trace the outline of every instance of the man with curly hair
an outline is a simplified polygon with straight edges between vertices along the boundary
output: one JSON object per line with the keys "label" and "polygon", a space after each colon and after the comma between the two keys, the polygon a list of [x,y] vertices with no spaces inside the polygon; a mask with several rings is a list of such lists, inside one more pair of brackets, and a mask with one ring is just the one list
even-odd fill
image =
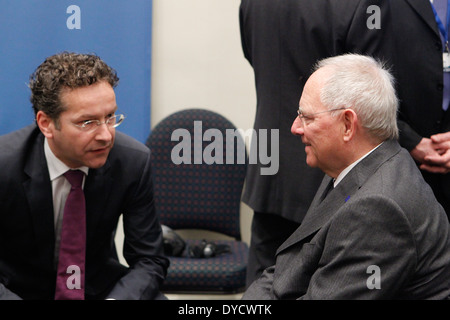
{"label": "man with curly hair", "polygon": [[[35,123],[17,131],[0,137],[0,165],[4,168],[0,174],[0,299],[66,299],[55,291],[59,258],[61,253],[64,205],[71,189],[71,183],[65,175],[66,171],[80,170],[82,174],[82,186],[85,198],[85,230],[79,230],[79,234],[85,234],[83,285],[68,288],[72,290],[81,290],[77,299],[165,299],[159,289],[166,275],[169,262],[163,255],[162,232],[154,207],[149,148],[115,129],[126,117],[119,113],[114,90],[119,80],[115,70],[110,67],[96,55],[64,52],[47,58],[30,77],[31,101],[35,115]],[[128,265],[124,266],[118,261],[114,243],[114,237],[118,221],[122,214],[125,238],[123,253]],[[67,268],[68,277],[71,271]]]}

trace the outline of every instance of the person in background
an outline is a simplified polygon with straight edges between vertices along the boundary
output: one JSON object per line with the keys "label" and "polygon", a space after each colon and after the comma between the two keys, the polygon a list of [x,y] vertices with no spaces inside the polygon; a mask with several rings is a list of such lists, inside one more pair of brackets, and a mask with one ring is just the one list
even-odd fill
{"label": "person in background", "polygon": [[[134,139],[115,130],[126,118],[118,110],[114,89],[119,80],[115,71],[96,55],[63,52],[47,58],[30,77],[31,100],[35,115],[35,123],[17,131],[0,137],[0,164],[4,169],[0,173],[0,299],[61,299],[55,292],[58,262],[63,241],[85,232],[84,254],[85,270],[78,266],[78,278],[64,280],[71,293],[79,292],[78,299],[166,299],[159,289],[165,278],[169,262],[164,255],[161,227],[154,209],[151,171],[149,161],[150,153],[147,147]],[[62,235],[64,206],[70,190],[75,188],[65,172],[81,171],[85,210],[86,229],[81,228],[68,237]],[[129,266],[119,264],[114,244],[114,237],[119,218],[122,214],[125,237],[123,255]],[[72,265],[67,268],[67,274],[71,272]]]}
{"label": "person in background", "polygon": [[[257,133],[261,129],[279,130],[278,154],[270,156],[279,158],[279,169],[276,173],[262,174],[265,165],[260,163],[248,165],[243,201],[253,209],[250,246],[246,281],[248,285],[261,274],[265,268],[274,264],[276,249],[295,231],[302,221],[307,211],[323,177],[323,173],[319,169],[308,167],[305,162],[306,155],[299,140],[290,133],[292,118],[296,113],[297,106],[305,81],[310,75],[314,64],[320,59],[350,52],[363,53],[387,60],[385,52],[390,53],[389,20],[389,4],[385,1],[347,0],[242,0],[240,6],[240,26],[242,46],[244,55],[251,65],[254,72],[257,101],[254,129]],[[273,141],[267,141],[268,145],[274,145]],[[250,148],[255,148],[257,144],[252,144]]]}
{"label": "person in background", "polygon": [[450,220],[450,175],[446,173],[450,172],[450,115],[448,110],[450,98],[450,65],[448,45],[449,19],[449,0],[399,0],[390,2],[392,17],[392,34],[395,39],[395,48],[390,53],[394,62],[392,72],[397,81],[397,90],[400,101],[399,115],[400,144],[408,150],[419,166],[425,179],[431,186],[437,198],[446,211]]}
{"label": "person in background", "polygon": [[370,57],[354,54],[347,54],[321,60],[305,85],[299,104],[298,114],[292,125],[292,133],[304,143],[307,165],[323,170],[325,176],[301,225],[277,250],[275,264],[264,271],[260,278],[254,281],[243,295],[244,299],[450,299],[450,229],[445,212],[409,154],[398,142],[397,112],[398,104],[393,77],[380,62]]}

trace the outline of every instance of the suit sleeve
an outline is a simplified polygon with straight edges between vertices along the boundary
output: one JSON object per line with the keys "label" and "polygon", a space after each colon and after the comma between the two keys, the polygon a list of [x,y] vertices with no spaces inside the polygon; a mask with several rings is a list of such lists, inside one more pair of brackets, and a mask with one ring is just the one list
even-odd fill
{"label": "suit sleeve", "polygon": [[406,122],[400,119],[396,122],[398,123],[399,133],[399,143],[405,148],[409,151],[413,150],[420,142],[421,141],[423,137],[419,134]]}
{"label": "suit sleeve", "polygon": [[332,223],[328,226],[326,241],[320,244],[324,246],[323,253],[317,269],[312,276],[307,292],[299,299],[389,299],[396,295],[397,290],[403,286],[416,267],[417,259],[413,236],[408,222],[397,204],[382,196],[369,196],[346,207],[337,213]]}
{"label": "suit sleeve", "polygon": [[153,299],[160,294],[159,288],[165,278],[169,263],[168,259],[164,257],[163,253],[162,230],[154,206],[152,179],[150,164],[150,158],[149,153],[144,167],[139,175],[142,178],[136,183],[136,187],[127,203],[123,213],[123,222],[125,238],[123,252],[125,258],[129,266],[129,272],[119,280],[107,298],[125,300],[134,300]]}
{"label": "suit sleeve", "polygon": [[273,293],[273,277],[275,266],[271,266],[266,269],[259,278],[254,281],[246,290],[242,297],[243,300],[271,300],[275,299]]}

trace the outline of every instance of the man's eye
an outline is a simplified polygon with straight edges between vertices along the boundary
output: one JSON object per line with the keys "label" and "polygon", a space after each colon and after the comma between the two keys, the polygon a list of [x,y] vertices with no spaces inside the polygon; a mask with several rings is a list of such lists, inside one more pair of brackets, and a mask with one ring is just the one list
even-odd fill
{"label": "man's eye", "polygon": [[88,120],[80,122],[80,125],[84,127],[92,125],[94,122],[93,120]]}

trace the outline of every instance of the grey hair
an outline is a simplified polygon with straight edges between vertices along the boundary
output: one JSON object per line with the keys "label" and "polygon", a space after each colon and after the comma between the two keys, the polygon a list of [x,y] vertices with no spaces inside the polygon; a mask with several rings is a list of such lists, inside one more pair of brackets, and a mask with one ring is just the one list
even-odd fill
{"label": "grey hair", "polygon": [[332,73],[329,79],[327,79],[320,93],[321,102],[329,109],[342,108],[350,108],[355,112],[361,121],[362,126],[367,129],[371,135],[382,140],[393,139],[398,139],[399,134],[397,124],[398,100],[395,89],[395,81],[393,76],[382,62],[371,57],[357,54],[346,54],[328,58],[319,61],[315,66],[315,70],[325,67],[331,67]]}

